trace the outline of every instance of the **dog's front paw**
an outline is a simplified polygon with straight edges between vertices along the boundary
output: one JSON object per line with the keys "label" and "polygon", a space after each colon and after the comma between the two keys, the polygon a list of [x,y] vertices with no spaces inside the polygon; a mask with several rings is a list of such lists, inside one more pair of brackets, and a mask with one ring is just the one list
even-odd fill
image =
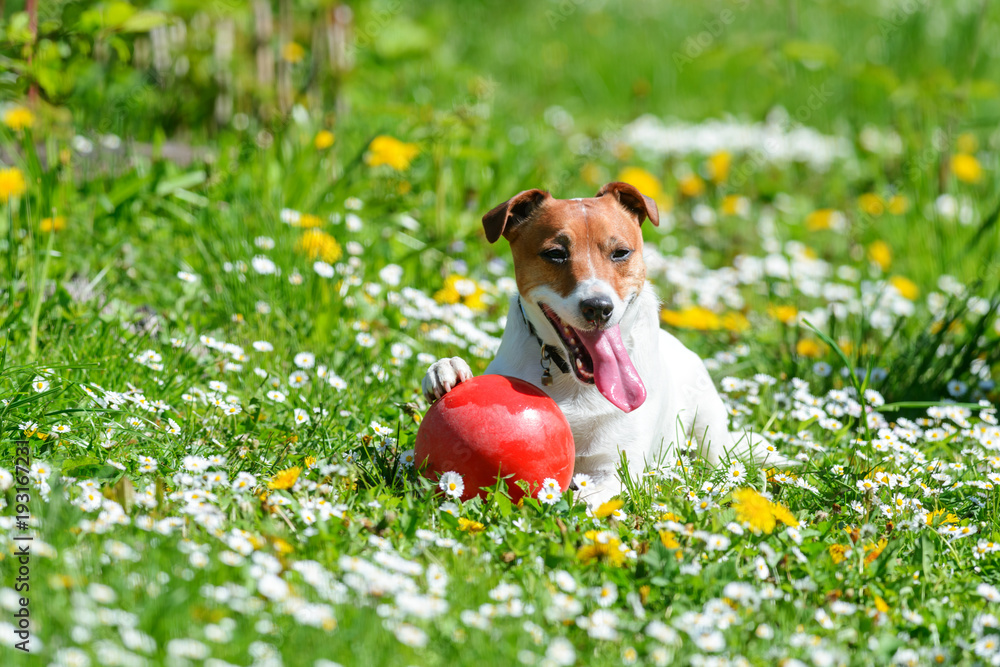
{"label": "dog's front paw", "polygon": [[422,390],[427,400],[432,402],[442,397],[446,393],[462,382],[472,379],[473,375],[470,367],[464,360],[458,357],[454,357],[439,360],[430,366],[422,382]]}

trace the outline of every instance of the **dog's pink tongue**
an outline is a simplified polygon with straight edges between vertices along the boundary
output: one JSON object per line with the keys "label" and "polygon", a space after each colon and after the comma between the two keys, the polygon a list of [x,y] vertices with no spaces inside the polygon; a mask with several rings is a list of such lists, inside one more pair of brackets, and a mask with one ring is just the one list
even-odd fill
{"label": "dog's pink tongue", "polygon": [[622,341],[619,325],[608,329],[593,331],[575,331],[589,352],[593,361],[596,388],[613,404],[625,412],[630,412],[642,405],[646,397],[645,387],[629,356]]}

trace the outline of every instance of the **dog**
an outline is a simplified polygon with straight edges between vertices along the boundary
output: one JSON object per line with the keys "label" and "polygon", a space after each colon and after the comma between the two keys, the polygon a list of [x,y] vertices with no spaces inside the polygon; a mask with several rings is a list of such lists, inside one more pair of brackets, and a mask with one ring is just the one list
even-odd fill
{"label": "dog", "polygon": [[[557,199],[538,189],[523,191],[483,215],[484,234],[491,244],[503,236],[510,244],[518,293],[512,300],[498,353],[485,372],[516,377],[538,386],[558,404],[571,428],[576,448],[575,471],[590,476],[589,488],[579,490],[579,496],[593,507],[622,492],[616,469],[624,452],[633,478],[682,450],[695,449],[715,466],[731,457],[752,457],[759,463],[788,464],[760,434],[729,432],[726,408],[700,358],[659,325],[659,301],[646,277],[641,226],[646,219],[658,227],[659,215],[655,202],[628,183],[612,182],[602,187],[593,198]],[[423,394],[432,402],[473,376],[469,365],[458,356],[433,362],[422,381]]]}

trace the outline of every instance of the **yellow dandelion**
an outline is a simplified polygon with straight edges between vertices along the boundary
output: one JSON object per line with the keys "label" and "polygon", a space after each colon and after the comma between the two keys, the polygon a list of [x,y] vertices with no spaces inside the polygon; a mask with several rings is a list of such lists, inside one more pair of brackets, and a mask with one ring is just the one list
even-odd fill
{"label": "yellow dandelion", "polygon": [[796,528],[799,526],[799,522],[787,508],[779,503],[772,502],[771,505],[772,512],[775,518],[776,519],[787,526]]}
{"label": "yellow dandelion", "polygon": [[959,180],[968,183],[978,183],[982,178],[982,168],[979,162],[973,155],[964,153],[959,153],[951,158],[951,170]]}
{"label": "yellow dandelion", "polygon": [[275,537],[272,541],[274,547],[276,551],[280,554],[288,554],[294,552],[294,547],[290,543],[283,539],[279,537]]}
{"label": "yellow dandelion", "polygon": [[342,249],[336,239],[326,233],[316,229],[309,229],[303,233],[296,244],[296,250],[304,253],[312,259],[320,259],[325,262],[330,263],[334,262],[342,256]]}
{"label": "yellow dandelion", "polygon": [[456,304],[461,303],[474,311],[480,312],[486,309],[486,303],[482,300],[485,292],[477,282],[464,276],[453,274],[446,278],[444,286],[434,294],[434,299],[440,303],[447,304]]}
{"label": "yellow dandelion", "polygon": [[865,558],[865,564],[868,565],[880,556],[887,545],[887,541],[886,538],[881,538],[877,544],[864,546],[864,550],[867,554]]}
{"label": "yellow dandelion", "polygon": [[732,155],[727,151],[720,151],[710,156],[706,161],[706,169],[708,177],[715,183],[723,183],[728,177],[732,161]]}
{"label": "yellow dandelion", "polygon": [[747,197],[740,195],[735,195],[731,194],[724,197],[720,207],[722,214],[728,216],[739,216],[743,217],[750,213],[750,201]]}
{"label": "yellow dandelion", "polygon": [[877,240],[868,246],[868,256],[870,260],[879,266],[882,270],[886,270],[891,265],[892,259],[892,253],[891,249],[887,243],[881,240]]}
{"label": "yellow dandelion", "polygon": [[904,195],[897,194],[891,197],[888,203],[887,208],[890,213],[894,215],[903,215],[910,209],[910,199]]}
{"label": "yellow dandelion", "polygon": [[947,513],[942,508],[928,513],[925,519],[926,524],[930,526],[935,526],[956,523],[960,520],[958,516],[952,513]]}
{"label": "yellow dandelion", "polygon": [[297,226],[305,228],[315,228],[323,225],[322,219],[315,215],[311,214],[302,214],[299,218]]}
{"label": "yellow dandelion", "polygon": [[599,541],[581,546],[577,554],[577,559],[585,565],[594,562],[601,562],[615,566],[621,566],[625,560],[625,555],[621,548],[621,544],[619,540],[615,538],[609,538],[604,542]]}
{"label": "yellow dandelion", "polygon": [[823,356],[826,347],[814,339],[806,338],[799,340],[796,344],[796,352],[800,357],[809,358],[818,358]]}
{"label": "yellow dandelion", "polygon": [[756,532],[772,533],[776,525],[776,521],[769,500],[752,489],[744,488],[733,492],[733,505],[738,520],[746,523]]}
{"label": "yellow dandelion", "polygon": [[458,518],[459,529],[464,532],[477,533],[484,531],[486,527],[482,523],[462,517]]}
{"label": "yellow dandelion", "polygon": [[678,328],[692,329],[700,331],[719,330],[722,326],[721,318],[715,313],[703,307],[697,306],[690,306],[680,311],[666,310],[661,311],[661,319],[665,324]]}
{"label": "yellow dandelion", "polygon": [[841,212],[828,208],[813,211],[807,215],[805,222],[807,230],[812,231],[817,231],[830,229],[836,226],[839,219],[838,216],[842,216]]}
{"label": "yellow dandelion", "polygon": [[61,231],[65,229],[66,225],[66,219],[62,216],[54,216],[56,217],[44,218],[40,221],[40,231],[46,233],[54,231]]}
{"label": "yellow dandelion", "polygon": [[883,614],[889,612],[889,606],[881,596],[874,595],[874,603],[877,611]]}
{"label": "yellow dandelion", "polygon": [[704,180],[695,174],[691,174],[681,179],[678,185],[680,192],[684,197],[693,198],[701,196],[705,193],[706,187]]}
{"label": "yellow dandelion", "polygon": [[834,564],[839,564],[846,558],[848,550],[849,550],[847,546],[839,544],[834,544],[829,547],[829,552]]}
{"label": "yellow dandelion", "polygon": [[387,135],[381,135],[372,140],[365,157],[366,164],[373,167],[386,165],[397,171],[402,171],[408,168],[419,152],[419,149],[416,144],[406,143]]}
{"label": "yellow dandelion", "polygon": [[782,505],[769,500],[751,488],[743,488],[733,492],[733,506],[738,520],[749,525],[754,532],[772,533],[778,521],[788,526],[797,527],[799,523],[788,509]]}
{"label": "yellow dandelion", "polygon": [[296,466],[278,472],[267,485],[269,489],[276,490],[283,490],[291,488],[296,482],[301,472],[301,467]]}
{"label": "yellow dandelion", "polygon": [[659,534],[661,542],[666,549],[672,550],[679,549],[680,545],[674,533],[666,531],[660,531]]}
{"label": "yellow dandelion", "polygon": [[284,45],[281,55],[284,60],[290,63],[295,64],[301,62],[305,55],[305,48],[296,42],[292,41]]}
{"label": "yellow dandelion", "polygon": [[897,275],[890,277],[889,281],[903,297],[911,301],[913,301],[917,299],[920,293],[919,289],[914,282],[902,276]]}
{"label": "yellow dandelion", "polygon": [[624,504],[622,500],[618,499],[612,499],[600,505],[594,513],[595,517],[602,519],[612,515],[617,510],[621,509]]}
{"label": "yellow dandelion", "polygon": [[797,309],[793,306],[785,305],[772,305],[768,307],[768,314],[783,324],[790,325],[794,323],[797,317],[798,313]]}
{"label": "yellow dandelion", "polygon": [[323,150],[328,148],[334,144],[335,140],[335,135],[331,132],[327,130],[321,130],[316,135],[314,139],[314,145],[317,150]]}
{"label": "yellow dandelion", "polygon": [[873,217],[880,217],[885,211],[885,204],[882,198],[878,195],[874,193],[865,193],[858,198],[858,207],[866,214]]}
{"label": "yellow dandelion", "polygon": [[0,202],[7,203],[11,197],[19,197],[25,193],[27,189],[26,183],[22,172],[16,168],[8,168],[6,169],[0,169]]}
{"label": "yellow dandelion", "polygon": [[4,114],[3,121],[5,125],[16,132],[33,126],[34,121],[34,117],[31,111],[24,107],[18,106],[7,110]]}
{"label": "yellow dandelion", "polygon": [[720,322],[723,329],[733,332],[740,332],[748,330],[750,326],[750,324],[746,317],[741,313],[733,311],[723,315]]}
{"label": "yellow dandelion", "polygon": [[619,172],[616,180],[622,182],[628,183],[636,188],[643,194],[653,199],[659,205],[666,202],[666,200],[660,180],[652,173],[642,168],[634,166],[629,166],[624,168]]}

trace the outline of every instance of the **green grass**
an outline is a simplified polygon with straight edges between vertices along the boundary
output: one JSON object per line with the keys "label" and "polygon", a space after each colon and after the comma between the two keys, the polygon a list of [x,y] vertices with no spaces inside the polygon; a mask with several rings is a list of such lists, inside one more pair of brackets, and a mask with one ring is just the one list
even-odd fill
{"label": "green grass", "polygon": [[[293,33],[308,55],[293,71],[302,110],[295,121],[250,113],[269,100],[253,83],[250,11],[238,4],[207,8],[236,18],[245,60],[235,64],[237,108],[249,112],[244,130],[212,122],[213,85],[199,65],[212,51],[198,46],[196,8],[180,2],[154,6],[189,20],[191,72],[158,86],[122,58],[144,35],[84,29],[76,2],[44,14],[34,74],[0,80],[0,100],[31,105],[36,125],[24,132],[0,124],[0,157],[24,175],[27,192],[0,203],[0,469],[14,472],[19,442],[44,469],[32,475],[31,656],[8,648],[14,611],[16,490],[0,493],[0,632],[3,664],[94,664],[318,665],[579,664],[886,664],[918,654],[922,663],[986,664],[993,657],[990,590],[1000,579],[995,555],[976,548],[1000,536],[994,461],[1000,293],[998,250],[997,7],[985,2],[925,7],[905,16],[877,3],[607,3],[474,3],[357,6],[357,66],[338,86],[345,112],[332,114],[332,84],[324,77],[318,105],[307,94],[315,8],[299,6]],[[460,355],[482,373],[502,328],[512,270],[505,242],[489,246],[479,224],[484,211],[522,189],[545,186],[561,197],[588,196],[627,167],[642,167],[662,189],[663,227],[644,227],[650,270],[675,334],[706,360],[738,423],[769,432],[779,451],[803,463],[786,478],[746,462],[746,484],[790,510],[800,527],[739,531],[729,467],[710,469],[696,459],[629,483],[618,517],[594,518],[568,493],[555,505],[513,504],[502,490],[450,509],[434,487],[401,463],[428,406],[418,391],[428,358]],[[707,179],[706,154],[658,157],[618,140],[623,127],[643,113],[695,122],[726,117],[757,123],[778,105],[795,115],[820,85],[830,96],[801,123],[849,142],[852,154],[824,171],[734,153],[729,179]],[[77,133],[96,143],[108,131],[161,147],[166,137],[207,150],[211,157],[189,161],[82,153],[72,145]],[[287,210],[313,216],[330,241],[332,279],[317,273]],[[416,145],[420,151],[406,168],[372,167],[364,155],[382,133]],[[23,17],[7,3],[0,54],[12,72],[24,72]],[[673,57],[726,11],[734,16],[691,63]],[[867,150],[867,126],[899,133],[898,155]],[[865,214],[859,196],[906,196],[906,210]],[[972,141],[982,178],[963,182],[951,165]],[[475,311],[447,296],[458,274],[476,282]],[[706,175],[705,193],[686,198],[679,189],[687,171]],[[842,229],[815,229],[810,213],[838,210]],[[187,457],[214,457],[226,483],[215,482]],[[294,488],[268,489],[276,474],[302,467]],[[865,424],[852,391],[887,420]],[[746,213],[723,213],[732,194],[747,197]],[[39,73],[47,67],[80,83],[57,86]],[[589,558],[604,539],[625,549],[600,558]],[[781,256],[796,263],[793,279],[771,269]],[[323,128],[337,135],[330,149],[313,145]],[[573,117],[572,128],[551,120],[556,105]],[[66,221],[56,235],[42,228],[55,215]],[[243,491],[230,488],[242,472],[254,476]],[[611,618],[614,636],[587,625]],[[298,368],[295,356],[315,354],[314,366]],[[64,44],[68,57],[48,58],[53,44]],[[446,586],[428,582],[427,572],[444,572]],[[595,148],[574,153],[583,137]]]}

